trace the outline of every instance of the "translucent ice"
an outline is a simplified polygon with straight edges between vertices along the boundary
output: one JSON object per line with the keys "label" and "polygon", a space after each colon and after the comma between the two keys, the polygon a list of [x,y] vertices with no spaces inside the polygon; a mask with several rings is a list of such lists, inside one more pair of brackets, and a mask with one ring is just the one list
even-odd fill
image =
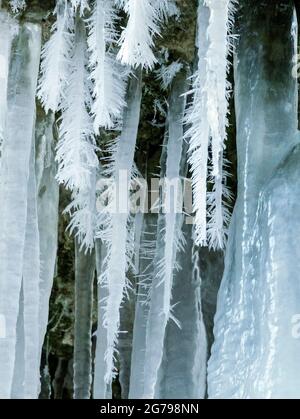
{"label": "translucent ice", "polygon": [[[278,174],[275,169],[291,148],[296,136],[297,107],[296,81],[292,76],[292,60],[295,49],[295,34],[293,22],[293,8],[276,2],[268,5],[268,18],[260,4],[255,6],[249,0],[243,4],[240,16],[240,34],[235,65],[238,169],[238,197],[231,225],[225,265],[225,271],[218,299],[218,305],[214,331],[215,339],[209,364],[208,384],[210,398],[239,398],[274,397],[279,394],[293,397],[295,390],[291,390],[291,384],[285,387],[289,373],[291,383],[296,381],[290,364],[296,366],[299,359],[295,354],[296,342],[287,340],[288,331],[284,331],[291,311],[297,310],[296,297],[299,292],[297,275],[290,265],[292,260],[297,261],[297,255],[292,236],[289,244],[285,238],[288,231],[292,233],[291,227],[284,235],[283,226],[279,227],[283,212],[273,201],[275,196],[270,189]],[[283,189],[287,202],[295,200],[292,183],[289,192]],[[259,198],[260,202],[260,225],[255,228],[256,216]],[[287,315],[282,315],[280,299],[287,309]],[[267,191],[265,198],[259,197],[263,188]],[[278,205],[283,202],[278,194]],[[286,356],[282,356],[284,343]],[[253,240],[253,232],[259,235]]]}
{"label": "translucent ice", "polygon": [[32,148],[35,112],[35,97],[40,54],[41,35],[39,26],[28,23],[21,26],[11,54],[10,75],[8,81],[8,97],[6,121],[0,178],[0,252],[1,256],[0,271],[0,313],[4,316],[6,324],[6,337],[0,340],[0,397],[9,399],[12,385],[16,339],[16,328],[19,309],[19,297],[21,288],[23,269],[23,262],[27,216],[27,201],[30,157]]}

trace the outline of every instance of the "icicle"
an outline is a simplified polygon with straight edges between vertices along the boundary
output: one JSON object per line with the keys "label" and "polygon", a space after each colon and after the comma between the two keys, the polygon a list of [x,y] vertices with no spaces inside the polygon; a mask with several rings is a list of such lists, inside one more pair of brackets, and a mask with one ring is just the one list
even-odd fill
{"label": "icicle", "polygon": [[41,270],[40,265],[40,254],[38,222],[37,197],[37,189],[35,171],[35,146],[33,142],[30,163],[28,186],[27,211],[27,220],[23,261],[23,278],[22,289],[20,295],[20,303],[17,327],[17,334],[16,353],[14,367],[14,377],[12,387],[11,397],[18,399],[22,398],[29,399],[37,399],[39,394],[40,382],[39,378],[40,368],[41,351],[43,342],[40,341],[40,274]]}
{"label": "icicle", "polygon": [[169,65],[168,66],[164,65],[163,64],[157,72],[158,74],[158,78],[161,79],[162,89],[167,90],[173,81],[176,75],[182,70],[183,66],[184,65],[178,60],[173,62]]}
{"label": "icicle", "polygon": [[[224,169],[220,169],[221,174],[215,177],[210,176],[210,180],[213,186],[212,191],[207,193],[207,200],[209,220],[208,219],[207,228],[208,242],[209,248],[215,250],[224,249],[226,243],[228,231],[227,231],[231,216],[229,207],[233,197],[231,192],[226,183],[228,174]],[[224,159],[222,154],[220,158],[220,167],[224,168],[227,163],[223,164]]]}
{"label": "icicle", "polygon": [[24,399],[37,399],[39,393],[40,383],[39,379],[40,375],[40,355],[41,351],[40,347],[39,308],[40,256],[38,222],[37,205],[37,194],[35,172],[35,145],[33,144],[31,154],[28,185],[27,210],[27,220],[23,260],[23,284],[24,306],[24,336],[25,340],[24,351],[24,379],[23,383],[24,387]]}
{"label": "icicle", "polygon": [[207,67],[206,72],[207,75],[204,88],[207,95],[207,117],[212,139],[212,154],[213,176],[221,175],[220,169],[220,160],[227,137],[226,130],[228,123],[227,117],[229,105],[228,102],[228,94],[230,87],[227,81],[227,73],[229,68],[229,64],[227,58],[230,48],[228,33],[231,27],[233,11],[234,1],[230,0],[204,0],[204,4],[209,8],[210,13],[209,24],[207,30],[207,35],[209,42],[209,46],[206,57]]}
{"label": "icicle", "polygon": [[35,98],[40,52],[41,32],[39,26],[29,23],[23,25],[20,30],[16,48],[12,55],[11,70],[8,86],[8,103],[4,144],[0,177],[0,251],[1,255],[0,274],[0,312],[5,320],[6,330],[6,337],[0,340],[0,398],[9,398],[12,385],[16,339],[16,329],[22,278],[27,211],[27,196],[29,172],[29,164],[33,138],[35,107]]}
{"label": "icicle", "polygon": [[121,389],[121,399],[128,399],[129,390],[130,384],[130,379],[131,361],[132,349],[133,331],[134,319],[136,296],[136,289],[134,279],[132,281],[132,289],[128,290],[128,295],[126,299],[122,304],[120,311],[120,328],[121,332],[118,338],[118,350],[119,372],[119,381]]}
{"label": "icicle", "polygon": [[75,239],[75,325],[74,360],[74,399],[90,399],[91,395],[92,371],[92,358],[91,354],[92,334],[92,319],[93,297],[93,286],[95,275],[95,251],[84,253],[80,250],[80,244]]}
{"label": "icicle", "polygon": [[71,61],[71,72],[62,105],[62,114],[61,123],[59,129],[60,139],[57,148],[57,154],[56,159],[58,163],[58,171],[57,178],[60,183],[64,184],[66,188],[72,191],[81,190],[86,190],[90,187],[91,175],[93,171],[97,168],[99,164],[96,152],[95,140],[93,134],[92,121],[88,109],[91,103],[91,99],[88,82],[88,74],[86,66],[87,62],[86,51],[87,47],[86,42],[86,36],[84,24],[81,19],[77,19],[76,27],[74,52]]}
{"label": "icicle", "polygon": [[[105,308],[103,303],[108,295],[108,290],[98,279],[98,294],[97,298],[98,302],[98,319],[96,347],[95,360],[95,364],[93,396],[94,399],[108,399],[112,398],[112,386],[106,383],[105,380],[106,370],[105,353],[108,342],[107,340],[108,336],[107,331],[103,324],[103,320],[105,316]],[[99,278],[102,272],[103,263],[107,255],[107,249],[104,243],[103,243],[98,239],[95,244],[96,256],[96,263],[97,277]]]}
{"label": "icicle", "polygon": [[188,128],[185,134],[185,138],[189,141],[189,162],[191,168],[195,217],[194,223],[195,227],[195,239],[197,245],[207,245],[207,187],[208,165],[209,127],[207,119],[207,92],[203,91],[207,70],[206,58],[208,47],[208,42],[206,38],[206,33],[209,20],[209,11],[207,7],[202,4],[202,0],[200,0],[198,10],[198,60],[196,73],[193,77],[193,86],[191,92],[193,95],[193,100],[191,105],[188,110],[185,121]]}
{"label": "icicle", "polygon": [[12,39],[17,29],[16,23],[12,20],[7,12],[1,10],[0,15],[0,26],[1,30],[0,45],[0,167],[1,165],[1,161],[2,147],[4,138],[7,103],[7,95],[8,73],[10,59]]}
{"label": "icicle", "polygon": [[[106,365],[105,382],[110,386],[115,372],[115,358],[120,322],[120,307],[129,284],[127,276],[127,272],[132,264],[134,238],[130,233],[132,219],[129,208],[129,183],[134,175],[133,167],[140,112],[142,92],[142,83],[141,70],[138,70],[132,77],[129,83],[127,98],[127,107],[124,112],[124,117],[122,134],[112,148],[111,162],[108,166],[107,173],[113,181],[111,194],[115,195],[114,187],[117,187],[119,207],[104,215],[99,226],[98,235],[107,243],[108,253],[103,265],[100,281],[107,287],[108,295],[104,302],[105,306],[104,325],[107,330],[107,345],[105,357]],[[112,196],[112,205],[116,204],[116,196]],[[105,342],[98,342],[98,344],[105,344]],[[103,214],[99,214],[101,219]]]}
{"label": "icicle", "polygon": [[199,258],[198,249],[193,246],[193,239],[192,226],[184,223],[183,230],[187,238],[186,248],[178,253],[177,260],[182,269],[174,274],[173,296],[172,301],[174,304],[174,313],[182,328],[178,328],[173,322],[169,322],[166,329],[164,343],[164,353],[158,376],[158,380],[155,387],[155,399],[204,399],[206,391],[207,338],[203,320],[201,302],[201,281],[199,269]]}
{"label": "icicle", "polygon": [[39,306],[40,336],[40,350],[42,350],[43,343],[47,328],[49,308],[49,301],[53,283],[58,240],[58,216],[59,186],[55,178],[57,170],[55,161],[54,138],[53,134],[54,114],[52,113],[45,115],[43,111],[38,107],[36,127],[36,167],[37,189],[38,221],[40,249],[40,282],[39,286],[40,298]]}
{"label": "icicle", "polygon": [[183,131],[182,118],[184,113],[185,103],[184,98],[180,97],[183,93],[186,86],[183,72],[175,78],[170,97],[168,120],[168,135],[166,163],[165,175],[166,175],[165,195],[163,196],[162,213],[158,222],[158,240],[152,289],[151,304],[147,327],[147,338],[145,364],[149,371],[145,379],[144,397],[149,398],[153,398],[155,393],[155,387],[158,377],[158,372],[163,356],[163,345],[167,323],[171,318],[179,326],[176,319],[173,314],[171,304],[174,275],[175,271],[181,269],[176,260],[178,252],[183,249],[185,241],[182,231],[183,216],[182,211],[182,201],[180,173],[182,154],[182,141]]}
{"label": "icicle", "polygon": [[228,32],[232,29],[235,0],[205,0],[205,3],[210,10],[210,17],[207,32],[209,43],[206,59],[207,66],[206,70],[207,74],[204,89],[207,95],[207,120],[210,128],[212,161],[212,168],[211,175],[214,184],[213,190],[208,196],[208,213],[210,218],[207,229],[208,243],[211,248],[215,249],[222,249],[225,247],[227,232],[227,228],[230,218],[230,214],[228,208],[228,204],[231,200],[231,194],[226,184],[227,172],[223,171],[224,153],[225,143],[227,139],[227,134],[226,130],[228,126],[229,96],[231,86],[227,79],[227,74],[229,70],[229,64],[227,57],[233,48],[232,42]]}
{"label": "icicle", "polygon": [[50,38],[43,48],[41,58],[41,73],[39,82],[37,95],[44,107],[47,113],[51,109],[54,113],[58,110],[63,97],[65,97],[65,90],[68,83],[70,60],[72,41],[72,36],[71,31],[73,23],[69,7],[67,0],[58,0],[54,12],[57,17],[52,29],[52,33]]}
{"label": "icicle", "polygon": [[[189,161],[191,166],[195,216],[195,241],[197,245],[204,246],[208,245],[213,248],[224,248],[226,240],[226,230],[229,220],[229,213],[226,203],[231,196],[226,184],[227,171],[223,172],[223,154],[227,137],[226,131],[228,124],[227,116],[229,106],[228,102],[230,86],[227,81],[227,76],[229,65],[227,58],[231,46],[227,32],[231,29],[234,9],[232,0],[199,0],[198,15],[198,31],[196,45],[198,49],[198,68],[193,78],[193,87],[189,93],[193,93],[193,100],[185,119],[188,128],[184,138],[189,140],[190,146],[189,150],[190,156]],[[208,168],[208,151],[210,144],[212,153],[212,167],[209,179],[213,185],[213,191],[207,195]],[[209,223],[207,226],[207,214],[209,218]]]}
{"label": "icicle", "polygon": [[159,22],[161,13],[163,9],[160,6],[162,5],[160,0],[156,1],[146,0],[116,0],[124,9],[128,16],[128,21],[127,26],[121,34],[120,43],[121,47],[117,57],[124,64],[134,67],[142,66],[142,67],[151,69],[157,61],[153,53],[154,42],[153,38],[159,34]]}
{"label": "icicle", "polygon": [[138,279],[138,292],[135,313],[132,348],[131,369],[129,399],[141,399],[144,394],[145,364],[146,340],[146,328],[149,309],[149,303],[148,299],[153,273],[154,267],[153,263],[155,254],[155,250],[157,226],[157,216],[150,214],[145,214],[144,218],[143,229],[139,254],[139,262],[137,272],[139,272]]}
{"label": "icicle", "polygon": [[124,69],[116,60],[115,56],[109,49],[112,43],[116,43],[117,34],[115,29],[116,13],[113,4],[113,0],[99,0],[94,3],[94,8],[90,23],[90,30],[88,40],[90,55],[91,78],[94,83],[92,111],[94,119],[94,131],[98,134],[100,126],[109,129],[114,127],[116,120],[120,119],[125,103],[124,99],[125,93]]}

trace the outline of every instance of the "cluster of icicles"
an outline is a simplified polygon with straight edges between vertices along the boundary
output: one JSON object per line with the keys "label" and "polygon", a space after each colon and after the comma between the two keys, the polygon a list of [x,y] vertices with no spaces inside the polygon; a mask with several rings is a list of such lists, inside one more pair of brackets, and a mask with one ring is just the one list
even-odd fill
{"label": "cluster of icicles", "polygon": [[[185,226],[183,214],[161,212],[156,220],[141,214],[96,212],[96,185],[101,175],[113,179],[115,184],[120,184],[119,173],[126,171],[132,179],[138,174],[134,161],[142,95],[142,71],[152,70],[157,62],[154,52],[154,41],[166,19],[177,12],[174,0],[57,0],[55,11],[56,20],[49,39],[41,50],[41,30],[38,24],[22,23],[2,9],[0,16],[0,203],[0,312],[3,334],[0,338],[0,397],[37,398],[40,389],[39,377],[40,357],[48,320],[48,306],[54,273],[57,233],[58,182],[72,193],[72,201],[66,209],[71,218],[69,229],[76,235],[77,249],[77,268],[80,272],[80,254],[88,258],[96,250],[96,267],[99,285],[99,315],[93,397],[111,397],[111,384],[117,371],[116,362],[122,328],[122,304],[131,290],[130,276],[138,274],[139,284],[134,331],[134,345],[132,357],[130,397],[157,397],[163,395],[166,378],[161,374],[167,340],[171,346],[179,328],[184,329],[187,317],[196,330],[184,331],[192,336],[193,344],[185,350],[190,351],[190,364],[186,369],[187,381],[180,384],[186,388],[187,396],[204,397],[206,376],[206,339],[201,313],[198,262],[194,245],[208,245],[215,249],[224,247],[229,214],[225,204],[230,197],[223,168],[226,136],[229,87],[227,81],[229,44],[228,35],[232,24],[233,4],[228,0],[199,0],[197,45],[198,69],[191,80],[179,65],[171,83],[167,122],[167,134],[162,159],[162,176],[171,179],[184,177],[188,159],[193,183],[195,227]],[[75,361],[75,397],[88,397],[91,384],[91,363],[82,367],[80,353]],[[106,160],[101,162],[97,139],[102,130],[120,131],[118,138],[105,146]],[[191,303],[188,313],[181,313],[176,304],[176,298],[184,298],[182,289]],[[35,111],[36,93],[47,114],[47,120],[40,121]],[[128,15],[127,24],[120,36],[117,29],[120,8]],[[59,139],[54,151],[52,125],[58,111]],[[14,0],[9,3],[16,14],[26,7],[25,0]],[[179,281],[185,266],[192,273],[191,284]],[[80,379],[81,370],[88,378],[87,388]],[[186,107],[186,93],[193,95],[192,103]],[[40,139],[36,147],[34,133]],[[214,185],[207,192],[207,184]],[[130,193],[126,184],[122,189]],[[53,173],[56,161],[57,173]]]}

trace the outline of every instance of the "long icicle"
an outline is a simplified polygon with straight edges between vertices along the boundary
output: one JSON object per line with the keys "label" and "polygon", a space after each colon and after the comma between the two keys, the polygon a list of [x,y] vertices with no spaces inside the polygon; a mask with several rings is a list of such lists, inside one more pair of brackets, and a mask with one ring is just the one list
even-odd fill
{"label": "long icicle", "polygon": [[212,163],[214,176],[221,174],[220,161],[227,137],[226,129],[228,125],[227,115],[229,110],[228,93],[230,86],[227,81],[227,75],[229,68],[229,63],[227,58],[230,51],[230,37],[227,35],[231,27],[234,1],[230,0],[204,0],[205,5],[208,7],[210,12],[209,23],[207,30],[207,34],[209,45],[206,56],[207,68],[204,89],[207,95],[207,118],[210,129],[212,148]]}
{"label": "long icicle", "polygon": [[[129,231],[132,218],[128,207],[129,201],[129,187],[128,183],[134,175],[133,165],[140,114],[140,110],[142,94],[142,73],[139,68],[130,79],[127,94],[127,107],[124,112],[124,116],[122,134],[112,148],[111,163],[109,163],[106,172],[113,181],[112,189],[112,199],[114,206],[118,200],[119,207],[108,213],[100,223],[98,232],[99,236],[107,245],[107,255],[104,261],[102,272],[99,280],[107,287],[108,296],[103,302],[105,309],[103,322],[107,331],[107,344],[105,356],[106,365],[105,382],[110,385],[115,374],[115,362],[120,322],[120,309],[126,290],[129,285],[127,273],[132,263],[134,240]],[[98,345],[105,344],[106,342],[98,342]],[[116,201],[116,192],[119,197]]]}
{"label": "long icicle", "polygon": [[[230,86],[227,81],[227,76],[229,65],[227,57],[231,47],[230,37],[227,32],[231,29],[234,9],[234,0],[199,0],[198,15],[198,32],[196,45],[198,49],[198,61],[192,89],[189,93],[193,93],[193,100],[185,119],[188,128],[185,136],[189,141],[189,161],[191,166],[195,216],[195,244],[204,246],[208,245],[213,248],[223,248],[226,240],[226,226],[229,220],[229,215],[224,201],[231,197],[226,185],[226,171],[223,173],[223,154],[227,137],[226,129],[228,125],[229,93]],[[208,163],[209,157],[208,151],[211,144],[212,155],[212,167],[210,176]],[[213,183],[212,192],[207,193],[207,183],[209,179]],[[207,217],[209,217],[209,223],[207,226]]]}
{"label": "long icicle", "polygon": [[85,189],[89,187],[90,183],[91,172],[98,167],[99,162],[96,153],[96,147],[93,132],[92,121],[88,111],[91,102],[91,98],[88,84],[87,59],[86,52],[87,48],[86,41],[86,33],[83,21],[79,17],[76,22],[75,37],[75,43],[74,50],[71,62],[71,69],[69,77],[69,82],[67,87],[62,105],[62,115],[59,133],[60,139],[57,148],[57,154],[56,159],[58,163],[58,171],[57,178],[60,184],[64,184],[66,188],[72,191],[79,189]]}
{"label": "long icicle", "polygon": [[40,276],[40,246],[38,224],[37,195],[37,190],[35,170],[35,145],[33,143],[30,162],[30,170],[28,184],[27,221],[23,261],[23,283],[24,305],[24,336],[25,340],[24,351],[24,399],[37,399],[39,391],[40,383],[39,379],[40,375],[40,334],[39,311],[40,296],[39,292]]}
{"label": "long icicle", "polygon": [[232,30],[235,7],[236,0],[204,0],[210,11],[209,25],[207,31],[207,35],[209,42],[209,46],[206,57],[207,65],[207,72],[206,83],[204,90],[207,95],[207,120],[210,128],[211,144],[211,168],[210,179],[213,186],[212,191],[208,193],[208,213],[209,219],[207,229],[208,245],[215,250],[224,248],[226,243],[227,229],[230,218],[230,213],[228,207],[231,200],[231,193],[227,186],[227,171],[223,169],[227,163],[224,157],[224,152],[227,138],[227,134],[229,105],[229,98],[231,86],[227,80],[227,76],[230,66],[228,59],[228,54],[232,51],[233,47],[232,38],[230,33]]}
{"label": "long icicle", "polygon": [[170,95],[168,121],[168,137],[166,155],[166,169],[162,168],[162,178],[165,182],[165,193],[162,199],[162,207],[158,222],[158,239],[155,260],[155,267],[151,292],[151,303],[147,326],[145,365],[149,372],[145,375],[144,398],[154,398],[159,368],[162,361],[165,332],[169,319],[174,320],[179,325],[173,314],[171,304],[174,272],[180,268],[176,262],[177,253],[182,250],[185,242],[182,232],[183,215],[182,211],[180,169],[181,169],[183,125],[182,120],[184,114],[185,100],[182,96],[186,87],[186,75],[183,71],[175,77]]}
{"label": "long icicle", "polygon": [[202,5],[202,0],[200,0],[198,8],[198,30],[196,46],[198,50],[198,55],[197,70],[193,77],[193,85],[190,93],[193,94],[193,99],[191,104],[188,109],[185,121],[188,128],[185,133],[185,137],[188,141],[189,145],[189,161],[191,170],[193,193],[193,206],[195,213],[195,218],[194,222],[195,228],[195,240],[198,245],[207,245],[207,187],[208,165],[209,129],[207,118],[207,93],[202,89],[205,82],[207,69],[206,56],[208,48],[208,43],[206,35],[209,18],[209,11],[207,7]]}
{"label": "long icicle", "polygon": [[56,159],[58,163],[58,169],[57,178],[60,183],[64,184],[67,189],[71,190],[73,195],[71,204],[65,210],[71,214],[72,218],[69,228],[76,231],[82,245],[88,249],[94,247],[94,229],[93,225],[95,204],[95,174],[99,165],[99,160],[96,153],[97,148],[93,131],[92,119],[89,113],[91,102],[91,96],[88,83],[87,60],[86,51],[87,47],[86,32],[83,20],[77,16],[76,21],[74,50],[71,62],[71,73],[69,77],[69,82],[63,102],[62,107],[62,115],[60,127],[60,139],[57,148],[57,152]]}
{"label": "long icicle", "polygon": [[34,128],[35,106],[35,97],[40,55],[41,31],[38,25],[28,23],[23,25],[20,29],[11,64],[11,73],[15,78],[9,79],[8,94],[8,103],[4,144],[0,177],[0,204],[1,208],[0,227],[0,251],[1,255],[0,274],[0,315],[4,318],[6,325],[6,335],[4,339],[0,339],[0,398],[10,398],[13,375],[16,338],[16,329],[23,270],[23,260],[27,213],[27,195],[29,172],[29,165]]}

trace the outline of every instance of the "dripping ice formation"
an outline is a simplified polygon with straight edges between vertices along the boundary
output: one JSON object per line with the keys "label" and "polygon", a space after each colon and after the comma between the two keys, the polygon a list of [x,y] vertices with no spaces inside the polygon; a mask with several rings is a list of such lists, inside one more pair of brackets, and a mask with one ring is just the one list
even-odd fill
{"label": "dripping ice formation", "polygon": [[[297,222],[286,225],[287,216],[292,220],[297,207],[297,183],[294,178],[299,169],[294,166],[298,148],[291,149],[298,140],[297,125],[297,92],[295,79],[291,76],[295,46],[294,16],[291,8],[285,9],[278,4],[270,5],[270,18],[265,18],[261,8],[246,4],[244,9],[235,65],[235,95],[237,115],[237,149],[239,161],[239,178],[238,196],[231,224],[225,264],[225,271],[219,295],[214,334],[215,338],[208,370],[208,393],[211,398],[256,398],[299,397],[299,377],[297,371],[299,343],[292,335],[292,319],[299,311],[297,276],[294,270],[297,263],[297,248],[292,243],[297,234]],[[274,68],[272,62],[271,50],[274,43],[284,46]],[[275,26],[278,10],[282,19],[276,26],[276,33],[270,28]]]}

